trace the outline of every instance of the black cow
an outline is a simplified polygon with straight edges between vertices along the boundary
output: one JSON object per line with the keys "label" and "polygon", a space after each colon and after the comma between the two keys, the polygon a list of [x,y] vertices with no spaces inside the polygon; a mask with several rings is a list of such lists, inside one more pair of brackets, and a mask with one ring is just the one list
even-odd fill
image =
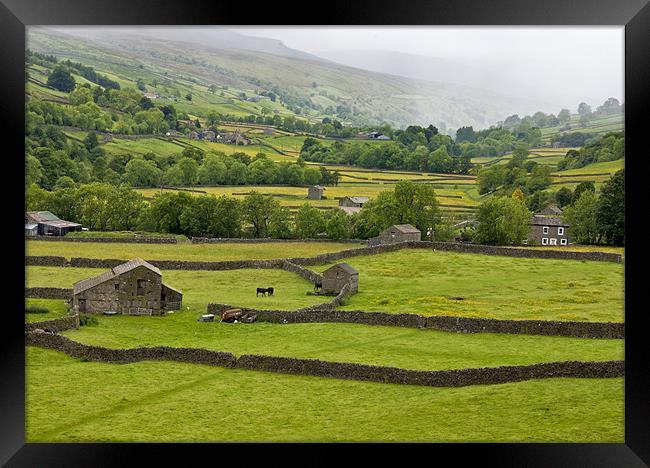
{"label": "black cow", "polygon": [[268,287],[270,288],[257,288],[257,292],[256,295],[259,295],[261,292],[263,296],[266,295],[272,296],[274,292],[274,288],[272,287]]}
{"label": "black cow", "polygon": [[314,286],[314,290],[316,291],[322,289],[322,282],[316,282]]}

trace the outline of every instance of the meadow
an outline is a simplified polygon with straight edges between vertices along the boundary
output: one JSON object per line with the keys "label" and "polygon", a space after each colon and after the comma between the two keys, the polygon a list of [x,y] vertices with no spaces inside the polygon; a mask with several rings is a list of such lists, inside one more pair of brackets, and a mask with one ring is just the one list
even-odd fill
{"label": "meadow", "polygon": [[68,307],[65,302],[61,300],[29,298],[25,300],[25,306],[31,306],[46,307],[49,312],[41,313],[25,313],[25,322],[31,323],[32,322],[40,322],[59,318],[68,315],[69,313]]}
{"label": "meadow", "polygon": [[360,442],[400,441],[443,442],[624,442],[624,379],[550,379],[498,385],[455,388],[439,388],[385,384],[276,374],[169,362],[144,362],[120,365],[79,361],[54,351],[28,347],[26,351],[26,442],[281,442],[335,441]]}
{"label": "meadow", "polygon": [[147,260],[163,260],[167,259],[193,261],[221,261],[255,259],[263,260],[292,257],[310,257],[325,253],[350,249],[364,245],[362,241],[358,243],[318,242],[282,242],[193,244],[189,243],[173,244],[96,243],[92,242],[77,243],[27,240],[26,245],[26,255],[33,256],[47,255],[52,256],[98,258],[108,258],[128,260],[137,257]]}
{"label": "meadow", "polygon": [[[488,318],[593,321],[605,321],[622,322],[624,315],[624,269],[622,263],[518,258],[424,250],[408,250],[346,259],[348,263],[359,271],[359,292],[351,297],[342,310],[361,310]],[[324,270],[328,266],[317,266],[314,270]]]}

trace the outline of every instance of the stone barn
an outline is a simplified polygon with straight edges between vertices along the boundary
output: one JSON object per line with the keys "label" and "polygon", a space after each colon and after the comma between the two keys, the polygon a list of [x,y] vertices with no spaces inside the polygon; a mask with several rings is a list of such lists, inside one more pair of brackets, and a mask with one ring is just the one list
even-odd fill
{"label": "stone barn", "polygon": [[351,292],[356,293],[358,290],[358,271],[348,264],[349,263],[342,262],[331,267],[323,272],[322,287],[322,292],[326,294],[338,294],[345,285],[346,284],[350,283],[351,288]]}
{"label": "stone barn", "polygon": [[339,199],[339,207],[355,207],[359,208],[363,207],[363,205],[369,201],[369,197],[361,196],[346,196]]}
{"label": "stone barn", "polygon": [[410,241],[421,241],[421,231],[409,224],[402,224],[400,225],[393,225],[385,230],[376,238],[379,242],[379,244],[391,244]]}
{"label": "stone barn", "polygon": [[127,315],[161,315],[170,310],[180,310],[182,303],[182,292],[163,283],[161,271],[156,267],[141,259],[137,258],[113,268],[98,276],[83,280],[73,284],[73,310],[77,313],[98,313],[111,312]]}
{"label": "stone barn", "polygon": [[314,185],[316,186],[310,186],[308,189],[308,194],[307,198],[310,199],[321,200],[323,197],[324,187],[319,185]]}

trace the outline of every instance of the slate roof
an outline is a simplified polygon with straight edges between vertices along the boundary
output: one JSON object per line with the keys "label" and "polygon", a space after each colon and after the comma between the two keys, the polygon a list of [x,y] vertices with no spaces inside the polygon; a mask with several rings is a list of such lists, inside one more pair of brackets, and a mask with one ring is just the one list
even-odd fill
{"label": "slate roof", "polygon": [[562,210],[556,205],[555,204],[551,204],[546,207],[540,211],[535,214],[542,215],[560,215],[562,214]]}
{"label": "slate roof", "polygon": [[143,266],[162,276],[161,270],[140,258],[135,258],[135,259],[115,267],[105,272],[98,276],[79,281],[73,285],[73,294],[76,294],[113,279],[140,266]]}
{"label": "slate roof", "polygon": [[36,228],[39,225],[36,223],[26,223],[25,225],[25,229],[31,230]]}
{"label": "slate roof", "polygon": [[357,203],[362,204],[368,202],[369,198],[370,197],[360,196],[350,196],[352,197],[348,197],[353,203]]}
{"label": "slate roof", "polygon": [[323,272],[324,273],[333,269],[341,269],[347,273],[350,274],[358,274],[358,271],[352,267],[352,266],[345,262],[341,262],[341,263],[336,264],[331,267]]}
{"label": "slate roof", "polygon": [[81,226],[81,224],[62,220],[56,220],[54,221],[45,221],[38,223],[48,226],[52,226],[60,228],[69,227],[74,227]]}
{"label": "slate roof", "polygon": [[533,215],[531,220],[531,224],[535,225],[544,226],[562,226],[566,227],[570,226],[570,225],[562,221],[562,219],[558,217],[554,217],[537,215]]}
{"label": "slate roof", "polygon": [[403,233],[420,233],[420,230],[409,224],[402,224],[400,225],[394,225],[388,228],[387,230],[393,228],[397,229],[398,230]]}
{"label": "slate roof", "polygon": [[182,295],[183,294],[181,290],[178,289],[164,283],[162,283],[162,286],[174,291]]}
{"label": "slate roof", "polygon": [[26,213],[29,219],[35,222],[58,221],[61,219],[49,211],[31,211]]}

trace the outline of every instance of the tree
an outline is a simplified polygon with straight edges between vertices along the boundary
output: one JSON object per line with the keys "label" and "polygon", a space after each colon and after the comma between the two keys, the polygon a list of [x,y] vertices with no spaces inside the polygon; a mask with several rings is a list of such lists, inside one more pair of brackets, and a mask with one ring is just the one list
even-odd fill
{"label": "tree", "polygon": [[138,78],[136,81],[136,87],[141,91],[146,92],[146,87],[142,79]]}
{"label": "tree", "polygon": [[304,203],[297,212],[295,220],[295,230],[298,237],[302,239],[316,238],[318,234],[325,231],[325,221],[319,209],[310,206],[308,203]]}
{"label": "tree", "polygon": [[182,184],[188,186],[192,186],[196,184],[198,175],[198,164],[193,158],[183,157],[178,161],[177,165],[182,175]]}
{"label": "tree", "polygon": [[90,151],[94,148],[98,146],[99,142],[98,141],[97,134],[93,131],[89,132],[88,132],[87,136],[84,138],[83,143],[87,150]]}
{"label": "tree", "polygon": [[565,124],[569,122],[570,122],[571,117],[570,110],[568,109],[562,109],[558,114],[558,118],[561,123]]}
{"label": "tree", "polygon": [[602,186],[598,203],[596,218],[599,230],[607,244],[614,245],[624,245],[625,233],[625,180],[624,169],[618,171],[606,182]]}
{"label": "tree", "polygon": [[586,190],[579,197],[572,205],[565,208],[562,215],[564,221],[570,225],[571,235],[574,241],[580,244],[594,244],[599,242],[600,236],[596,217],[598,201],[594,191]]}
{"label": "tree", "polygon": [[29,154],[28,154],[25,161],[26,165],[25,174],[25,181],[26,187],[30,187],[33,184],[39,184],[43,178],[43,168],[39,160],[35,157]]}
{"label": "tree", "polygon": [[253,190],[249,195],[246,196],[243,202],[243,217],[244,221],[252,225],[253,237],[258,238],[267,236],[269,232],[269,221],[274,212],[280,209],[279,202],[275,200],[270,196],[264,195]]}
{"label": "tree", "polygon": [[225,164],[217,154],[208,154],[203,161],[203,162],[198,171],[198,180],[201,185],[216,185],[224,183],[226,179],[226,173],[227,169]]}
{"label": "tree", "polygon": [[337,240],[349,238],[351,228],[350,217],[340,209],[336,209],[334,210],[330,210],[328,215],[325,220],[325,229],[328,239]]}
{"label": "tree", "polygon": [[523,203],[525,203],[525,199],[523,191],[518,187],[513,191],[512,195],[512,198],[516,199]]}
{"label": "tree", "polygon": [[64,67],[60,66],[56,66],[49,76],[48,75],[47,85],[53,88],[63,92],[69,93],[75,88],[76,82],[74,78]]}
{"label": "tree", "polygon": [[147,187],[160,185],[162,172],[153,161],[147,160],[140,158],[135,158],[126,163],[124,178],[131,186],[142,186]]}
{"label": "tree", "polygon": [[592,110],[590,106],[587,104],[583,102],[581,102],[578,107],[577,111],[580,116],[591,114]]}
{"label": "tree", "polygon": [[571,203],[575,203],[580,197],[582,193],[586,191],[590,191],[595,193],[595,186],[593,181],[587,181],[585,182],[581,182],[574,190],[572,197]]}
{"label": "tree", "polygon": [[73,90],[69,95],[69,101],[71,105],[76,106],[84,104],[88,102],[93,102],[93,95],[91,90],[83,86],[81,86]]}
{"label": "tree", "polygon": [[500,245],[519,245],[528,235],[530,231],[530,221],[532,214],[521,201],[512,197],[496,197],[488,199],[479,206],[477,217],[479,224],[476,233],[476,240],[481,243],[495,244]]}
{"label": "tree", "polygon": [[74,181],[71,177],[67,176],[62,176],[57,179],[53,189],[57,190],[65,188],[75,188],[76,186],[75,182]]}
{"label": "tree", "polygon": [[573,199],[573,194],[570,189],[564,187],[560,189],[555,193],[555,198],[557,205],[561,208],[563,208],[571,203]]}

